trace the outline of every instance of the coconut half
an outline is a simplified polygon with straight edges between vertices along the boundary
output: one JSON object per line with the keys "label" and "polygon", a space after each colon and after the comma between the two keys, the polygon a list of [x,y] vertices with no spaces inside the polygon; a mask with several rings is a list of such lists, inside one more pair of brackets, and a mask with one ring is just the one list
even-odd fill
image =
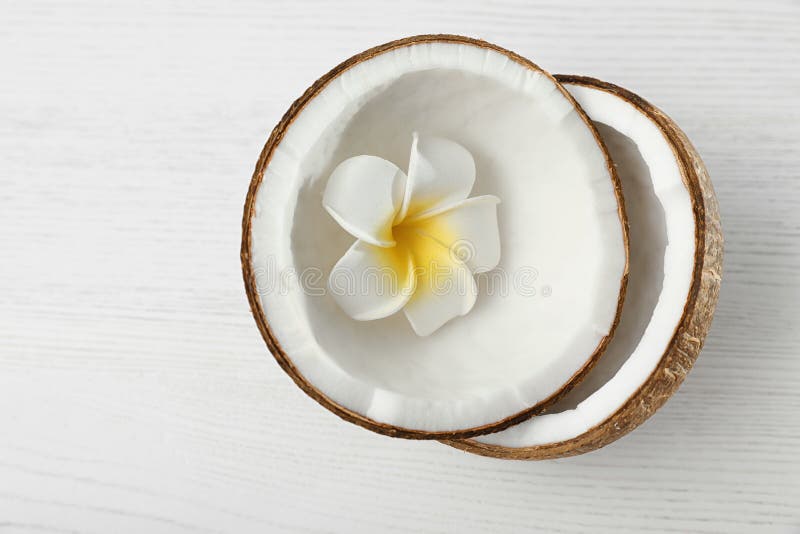
{"label": "coconut half", "polygon": [[557,76],[595,123],[610,152],[622,183],[630,225],[630,267],[626,301],[618,328],[604,356],[584,381],[545,414],[502,432],[465,441],[448,441],[449,445],[477,454],[510,459],[545,459],[576,455],[597,449],[625,435],[651,416],[678,388],[698,356],[711,323],[720,288],[723,246],[718,206],[709,176],[698,153],[678,126],[661,111],[628,90],[595,79],[572,76]]}
{"label": "coconut half", "polygon": [[[382,45],[349,59],[321,78],[296,101],[273,131],[257,163],[245,205],[241,257],[246,290],[258,326],[276,360],[306,393],[342,418],[379,433],[406,438],[434,439],[468,437],[507,428],[542,410],[576,384],[604,350],[619,319],[627,273],[627,226],[619,182],[596,130],[572,98],[554,78],[524,58],[489,43],[458,36],[418,36]],[[467,149],[475,160],[476,178],[471,195],[496,195],[501,251],[499,267],[477,279],[479,294],[472,310],[425,337],[417,336],[401,314],[364,323],[347,316],[324,290],[330,270],[355,241],[323,208],[322,199],[328,177],[340,162],[360,154],[381,157],[407,172],[413,132],[452,140]]]}

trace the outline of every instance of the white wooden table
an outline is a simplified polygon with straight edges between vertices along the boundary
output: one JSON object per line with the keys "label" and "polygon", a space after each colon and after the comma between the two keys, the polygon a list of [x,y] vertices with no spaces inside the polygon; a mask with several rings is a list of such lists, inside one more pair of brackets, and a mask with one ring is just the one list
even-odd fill
{"label": "white wooden table", "polygon": [[[584,531],[643,532],[800,532],[800,215],[800,5],[795,1],[572,2],[507,0],[370,2],[340,1],[61,2],[1,0],[0,5],[0,532],[455,532]],[[592,75],[633,89],[669,112],[693,139],[708,164],[719,195],[727,244],[723,289],[714,327],[696,367],[676,397],[642,428],[608,448],[583,457],[540,463],[505,462],[472,456],[436,443],[391,440],[343,423],[301,393],[268,354],[248,310],[239,268],[241,208],[255,160],[273,125],[295,97],[333,65],[364,48],[406,35],[433,32],[459,33],[484,38],[521,53],[552,72]]]}

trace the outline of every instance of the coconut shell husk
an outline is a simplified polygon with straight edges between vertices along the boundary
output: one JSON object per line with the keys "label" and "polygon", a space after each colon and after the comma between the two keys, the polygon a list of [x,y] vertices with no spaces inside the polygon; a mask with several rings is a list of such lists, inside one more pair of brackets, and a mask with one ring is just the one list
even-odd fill
{"label": "coconut shell husk", "polygon": [[[240,256],[245,286],[251,310],[261,333],[270,351],[283,369],[303,391],[323,406],[345,420],[384,435],[410,439],[462,439],[504,430],[542,412],[565,395],[585,377],[607,347],[619,322],[627,284],[629,252],[628,223],[620,182],[602,139],[593,124],[568,91],[551,75],[530,61],[512,52],[487,42],[457,35],[420,35],[390,42],[362,52],[341,63],[314,83],[291,106],[273,130],[256,164],[244,206],[242,243]],[[312,100],[334,79],[355,65],[379,55],[401,47],[434,42],[467,44],[496,51],[527,68],[537,71],[551,79],[564,96],[571,102],[605,154],[606,162],[614,187],[622,229],[626,259],[615,316],[610,331],[600,342],[581,368],[553,394],[535,405],[501,420],[477,427],[449,431],[433,432],[400,427],[377,421],[338,404],[319,390],[300,373],[270,328],[259,297],[251,258],[252,238],[251,222],[254,215],[256,196],[274,151],[295,119]]]}
{"label": "coconut shell husk", "polygon": [[485,444],[472,440],[447,440],[446,444],[476,454],[505,459],[540,460],[574,456],[598,449],[620,438],[635,429],[657,411],[676,392],[697,359],[709,330],[720,291],[723,255],[723,238],[718,205],[709,175],[700,156],[683,131],[662,111],[637,95],[621,87],[592,78],[569,75],[556,75],[559,81],[605,91],[624,99],[650,118],[669,141],[680,166],[682,178],[691,198],[695,227],[695,253],[691,287],[685,304],[683,313],[672,338],[658,365],[643,385],[636,390],[622,406],[600,424],[569,440],[528,447],[514,448]]}

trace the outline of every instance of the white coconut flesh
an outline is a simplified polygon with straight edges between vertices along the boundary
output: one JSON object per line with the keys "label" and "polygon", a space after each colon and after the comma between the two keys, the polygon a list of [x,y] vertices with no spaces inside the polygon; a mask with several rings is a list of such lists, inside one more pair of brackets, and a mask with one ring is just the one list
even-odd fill
{"label": "white coconut flesh", "polygon": [[[489,425],[521,413],[557,393],[583,368],[613,327],[627,259],[618,201],[605,154],[586,121],[550,77],[498,51],[471,44],[444,42],[404,45],[360,61],[331,80],[296,115],[272,155],[256,195],[252,227],[251,260],[263,313],[272,335],[305,382],[344,409],[382,425],[425,432],[449,432]],[[363,154],[382,157],[407,172],[413,132],[450,139],[464,146],[475,159],[476,179],[471,195],[495,195],[500,201],[497,210],[502,251],[498,267],[489,275],[478,276],[479,295],[473,309],[425,337],[417,336],[401,313],[376,321],[356,321],[344,313],[324,290],[329,271],[355,241],[324,209],[321,198],[332,169],[348,158]]]}
{"label": "white coconut flesh", "polygon": [[603,90],[575,84],[564,84],[595,123],[614,161],[622,184],[629,224],[630,256],[628,287],[619,325],[603,356],[585,379],[546,413],[502,432],[476,438],[478,442],[512,448],[531,447],[570,440],[608,419],[646,382],[664,354],[680,320],[690,291],[695,251],[695,226],[690,195],[682,180],[679,164],[668,140],[654,122],[624,99]]}

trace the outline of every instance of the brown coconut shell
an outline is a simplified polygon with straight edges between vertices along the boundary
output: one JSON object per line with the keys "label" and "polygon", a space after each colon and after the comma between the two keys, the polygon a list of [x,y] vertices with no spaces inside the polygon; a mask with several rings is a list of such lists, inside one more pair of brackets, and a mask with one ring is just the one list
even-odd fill
{"label": "brown coconut shell", "polygon": [[[541,413],[564,396],[587,375],[607,347],[619,322],[627,284],[629,255],[628,220],[625,210],[621,184],[604,143],[593,124],[572,96],[553,76],[522,56],[487,42],[463,36],[441,34],[414,36],[382,44],[351,57],[320,78],[294,102],[273,130],[261,153],[251,180],[244,207],[242,240],[240,256],[246,293],[257,325],[270,351],[283,369],[305,393],[342,419],[378,433],[398,438],[449,440],[467,438],[503,430]],[[274,151],[295,119],[303,110],[327,85],[344,72],[362,62],[395,49],[418,44],[434,42],[461,43],[493,50],[526,67],[546,75],[573,105],[604,152],[616,195],[626,257],[624,273],[620,281],[620,291],[614,319],[610,331],[600,342],[581,368],[551,396],[526,409],[499,421],[477,427],[452,431],[432,432],[400,427],[377,421],[338,404],[319,390],[300,373],[270,328],[259,298],[251,258],[252,230],[251,223],[255,208],[255,198]]]}
{"label": "brown coconut shell", "polygon": [[723,256],[723,238],[718,205],[709,175],[700,156],[683,131],[662,111],[637,95],[621,87],[592,78],[570,75],[556,75],[559,81],[605,91],[624,99],[652,120],[659,128],[670,143],[680,166],[682,178],[691,198],[695,227],[695,252],[691,286],[682,315],[669,344],[658,365],[643,385],[615,412],[600,424],[569,440],[529,447],[513,448],[480,443],[473,440],[443,441],[448,445],[476,454],[504,459],[539,460],[573,456],[596,450],[620,438],[635,429],[658,410],[676,392],[697,359],[711,324],[720,290]]}

